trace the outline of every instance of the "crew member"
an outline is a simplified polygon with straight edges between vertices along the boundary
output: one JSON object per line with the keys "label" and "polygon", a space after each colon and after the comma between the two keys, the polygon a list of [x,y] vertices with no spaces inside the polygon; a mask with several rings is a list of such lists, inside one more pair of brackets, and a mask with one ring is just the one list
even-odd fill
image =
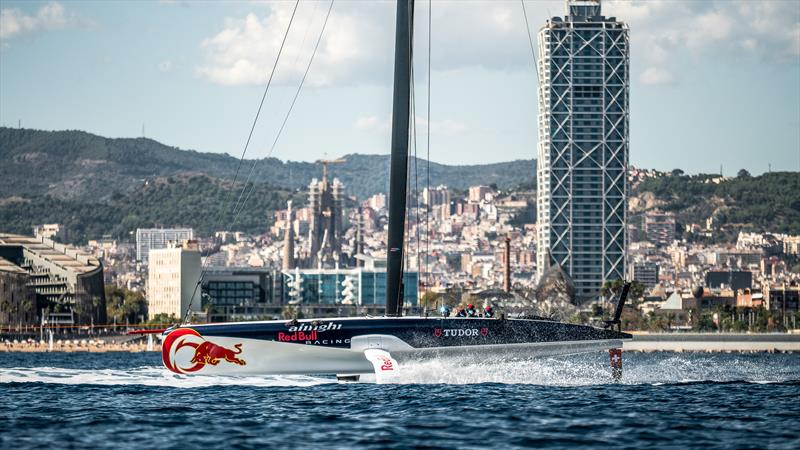
{"label": "crew member", "polygon": [[445,317],[449,317],[451,313],[451,308],[446,305],[442,305],[439,310],[442,316]]}
{"label": "crew member", "polygon": [[467,315],[467,314],[464,309],[465,308],[459,308],[457,312],[456,317],[466,317]]}
{"label": "crew member", "polygon": [[473,304],[468,304],[466,312],[468,317],[477,317],[477,312]]}
{"label": "crew member", "polygon": [[484,317],[488,318],[492,318],[493,316],[493,308],[489,305],[488,304],[485,308],[484,313]]}

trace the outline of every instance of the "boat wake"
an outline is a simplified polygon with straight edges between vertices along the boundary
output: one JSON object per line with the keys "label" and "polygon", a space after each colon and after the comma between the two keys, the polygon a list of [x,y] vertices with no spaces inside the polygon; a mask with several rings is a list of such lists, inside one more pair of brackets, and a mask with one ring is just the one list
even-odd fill
{"label": "boat wake", "polygon": [[121,385],[139,385],[161,387],[188,388],[197,388],[217,386],[289,387],[305,387],[336,382],[335,378],[328,378],[304,376],[277,376],[261,377],[257,376],[237,377],[195,375],[187,376],[174,374],[161,366],[146,366],[126,370],[114,369],[76,369],[52,367],[18,368],[0,368],[0,383],[43,383],[73,385],[83,385],[81,384],[114,386]]}
{"label": "boat wake", "polygon": [[[406,384],[470,384],[481,383],[530,384],[550,386],[581,386],[600,385],[613,383],[608,356],[604,354],[587,354],[568,357],[489,361],[477,363],[466,358],[429,360],[405,364],[395,382]],[[627,354],[621,384],[636,384],[662,385],[706,382],[717,383],[743,382],[764,384],[800,381],[800,369],[797,365],[797,355],[769,355],[637,354]]]}
{"label": "boat wake", "polygon": [[[512,359],[477,361],[470,357],[439,358],[433,360],[401,362],[401,371],[389,382],[395,384],[477,384],[482,383],[527,384],[550,386],[588,386],[612,383],[607,354],[587,354],[567,357],[531,359]],[[745,382],[753,384],[800,382],[800,366],[797,355],[731,354],[629,354],[625,356],[624,374],[621,383],[635,385],[639,384],[660,385],[709,382],[716,383]],[[160,366],[144,366],[130,369],[80,369],[55,367],[11,368],[0,368],[0,383],[32,383],[112,385],[137,385],[182,388],[198,388],[214,386],[289,387],[307,387],[336,383],[335,377],[309,376],[231,376],[177,375]],[[362,376],[361,381],[367,383],[376,381],[374,375]]]}

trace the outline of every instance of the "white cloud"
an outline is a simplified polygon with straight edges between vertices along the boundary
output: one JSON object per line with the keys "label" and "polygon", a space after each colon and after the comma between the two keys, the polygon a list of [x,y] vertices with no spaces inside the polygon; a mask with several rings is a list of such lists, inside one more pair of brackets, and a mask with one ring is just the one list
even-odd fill
{"label": "white cloud", "polygon": [[361,130],[370,130],[378,128],[382,126],[379,118],[375,116],[366,116],[364,117],[360,117],[356,120],[354,124],[354,128]]}
{"label": "white cloud", "polygon": [[[363,116],[356,119],[353,126],[356,129],[364,131],[378,131],[384,133],[388,133],[391,129],[391,119],[382,119],[376,116]],[[456,135],[467,130],[466,124],[453,119],[444,119],[440,121],[432,121],[430,127],[432,135],[436,134],[445,135]],[[416,128],[418,136],[424,136],[427,128],[427,122],[426,118],[420,116],[416,116]]]}
{"label": "white cloud", "polygon": [[643,83],[649,85],[654,85],[669,84],[673,82],[674,78],[672,74],[665,69],[657,67],[648,67],[642,74],[640,78]]}
{"label": "white cloud", "polygon": [[[710,55],[715,58],[739,58],[743,48],[751,55],[776,60],[795,60],[800,53],[800,11],[795,0],[716,0],[675,2],[670,0],[608,0],[603,3],[604,15],[614,16],[630,25],[635,77],[661,82],[675,81],[672,74],[683,73],[678,56],[687,51],[694,55]],[[489,70],[532,70],[526,30],[519,2],[464,1],[433,1],[432,61],[434,70],[441,71],[480,66]],[[307,82],[309,86],[384,82],[391,79],[393,50],[394,6],[393,2],[336,2],[327,29]],[[227,85],[256,85],[264,83],[272,66],[291,13],[292,2],[253,4],[253,12],[241,17],[226,19],[219,32],[201,42],[207,57],[197,68],[198,75],[215,83]],[[274,81],[281,83],[294,83],[302,75],[319,32],[327,6],[327,2],[301,2]],[[427,2],[420,2],[416,8],[415,53],[419,55],[417,81],[424,79],[427,45]],[[547,16],[563,14],[563,0],[528,1],[526,5],[533,38]]]}
{"label": "white cloud", "polygon": [[[253,12],[240,19],[227,19],[223,30],[203,41],[202,46],[207,52],[206,63],[197,68],[198,74],[213,82],[226,85],[257,85],[265,82],[272,67],[291,16],[292,3],[267,4],[268,11],[263,16]],[[375,22],[359,17],[377,9],[374,5],[366,5],[356,11],[337,13],[336,7],[331,15],[306,83],[312,86],[326,85],[349,77],[355,73],[365,76],[378,70],[390,60],[385,50],[390,48],[391,37],[385,34]],[[276,82],[283,83],[297,80],[302,76],[322,27],[327,6],[301,2],[285,45],[275,78]]]}
{"label": "white cloud", "polygon": [[636,1],[632,0],[615,0],[604,2],[605,13],[629,23],[631,29],[632,61],[635,71],[637,63],[641,64],[640,80],[649,84],[662,84],[674,81],[673,73],[681,73],[679,56],[689,51],[693,55],[712,56],[716,58],[740,58],[742,48],[750,54],[775,62],[786,61],[796,61],[800,53],[800,8],[796,1],[771,0],[719,0],[678,2],[663,0]]}
{"label": "white cloud", "polygon": [[[519,3],[438,1],[433,3],[433,70],[445,70],[476,65],[498,71],[521,67],[531,71],[530,52]],[[307,81],[311,87],[336,83],[353,84],[391,79],[394,39],[394,2],[337,2],[333,8],[327,28]],[[264,83],[273,64],[291,14],[292,3],[269,3],[243,17],[226,19],[222,29],[201,43],[206,52],[206,60],[196,69],[199,75],[213,82],[226,85],[255,85]],[[284,49],[275,80],[281,83],[298,79],[304,70],[321,27],[328,2],[301,2]],[[427,58],[427,1],[417,6],[415,33],[415,52],[420,56],[418,62],[423,65]],[[544,6],[536,2],[528,6],[529,10],[541,10],[539,16],[544,18]],[[551,5],[561,5],[561,1],[552,1]],[[534,33],[538,25],[532,23]]]}
{"label": "white cloud", "polygon": [[[451,119],[444,119],[440,121],[433,120],[430,125],[431,134],[456,135],[461,133],[467,129],[466,125],[459,121]],[[416,124],[418,137],[424,135],[427,125],[427,119],[416,115]]]}
{"label": "white cloud", "polygon": [[6,40],[14,38],[25,34],[29,34],[45,30],[59,29],[67,26],[75,22],[74,16],[67,13],[63,5],[57,2],[53,2],[43,6],[33,15],[29,15],[17,8],[5,8],[0,11],[0,39]]}

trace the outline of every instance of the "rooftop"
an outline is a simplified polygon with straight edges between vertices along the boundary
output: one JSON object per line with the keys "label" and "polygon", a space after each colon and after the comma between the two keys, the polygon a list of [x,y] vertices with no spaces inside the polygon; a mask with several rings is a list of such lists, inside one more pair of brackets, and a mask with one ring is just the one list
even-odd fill
{"label": "rooftop", "polygon": [[[67,270],[82,274],[96,270],[100,266],[100,262],[94,257],[73,247],[55,242],[45,238],[40,238],[10,234],[0,233],[0,246],[18,246],[46,260]],[[0,258],[0,270],[10,270],[5,268],[7,264],[17,267],[9,261]]]}

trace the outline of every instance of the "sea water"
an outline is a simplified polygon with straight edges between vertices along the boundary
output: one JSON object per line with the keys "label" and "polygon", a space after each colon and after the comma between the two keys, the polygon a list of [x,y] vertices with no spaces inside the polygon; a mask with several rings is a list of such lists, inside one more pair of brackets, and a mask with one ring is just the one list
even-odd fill
{"label": "sea water", "polygon": [[181,376],[164,370],[157,353],[0,353],[0,448],[176,448],[511,448],[536,447],[709,448],[800,448],[800,354],[752,354],[626,353],[623,380],[613,383],[606,354],[482,363],[465,358],[405,364],[395,384],[337,383],[334,377],[288,376],[239,377]]}

